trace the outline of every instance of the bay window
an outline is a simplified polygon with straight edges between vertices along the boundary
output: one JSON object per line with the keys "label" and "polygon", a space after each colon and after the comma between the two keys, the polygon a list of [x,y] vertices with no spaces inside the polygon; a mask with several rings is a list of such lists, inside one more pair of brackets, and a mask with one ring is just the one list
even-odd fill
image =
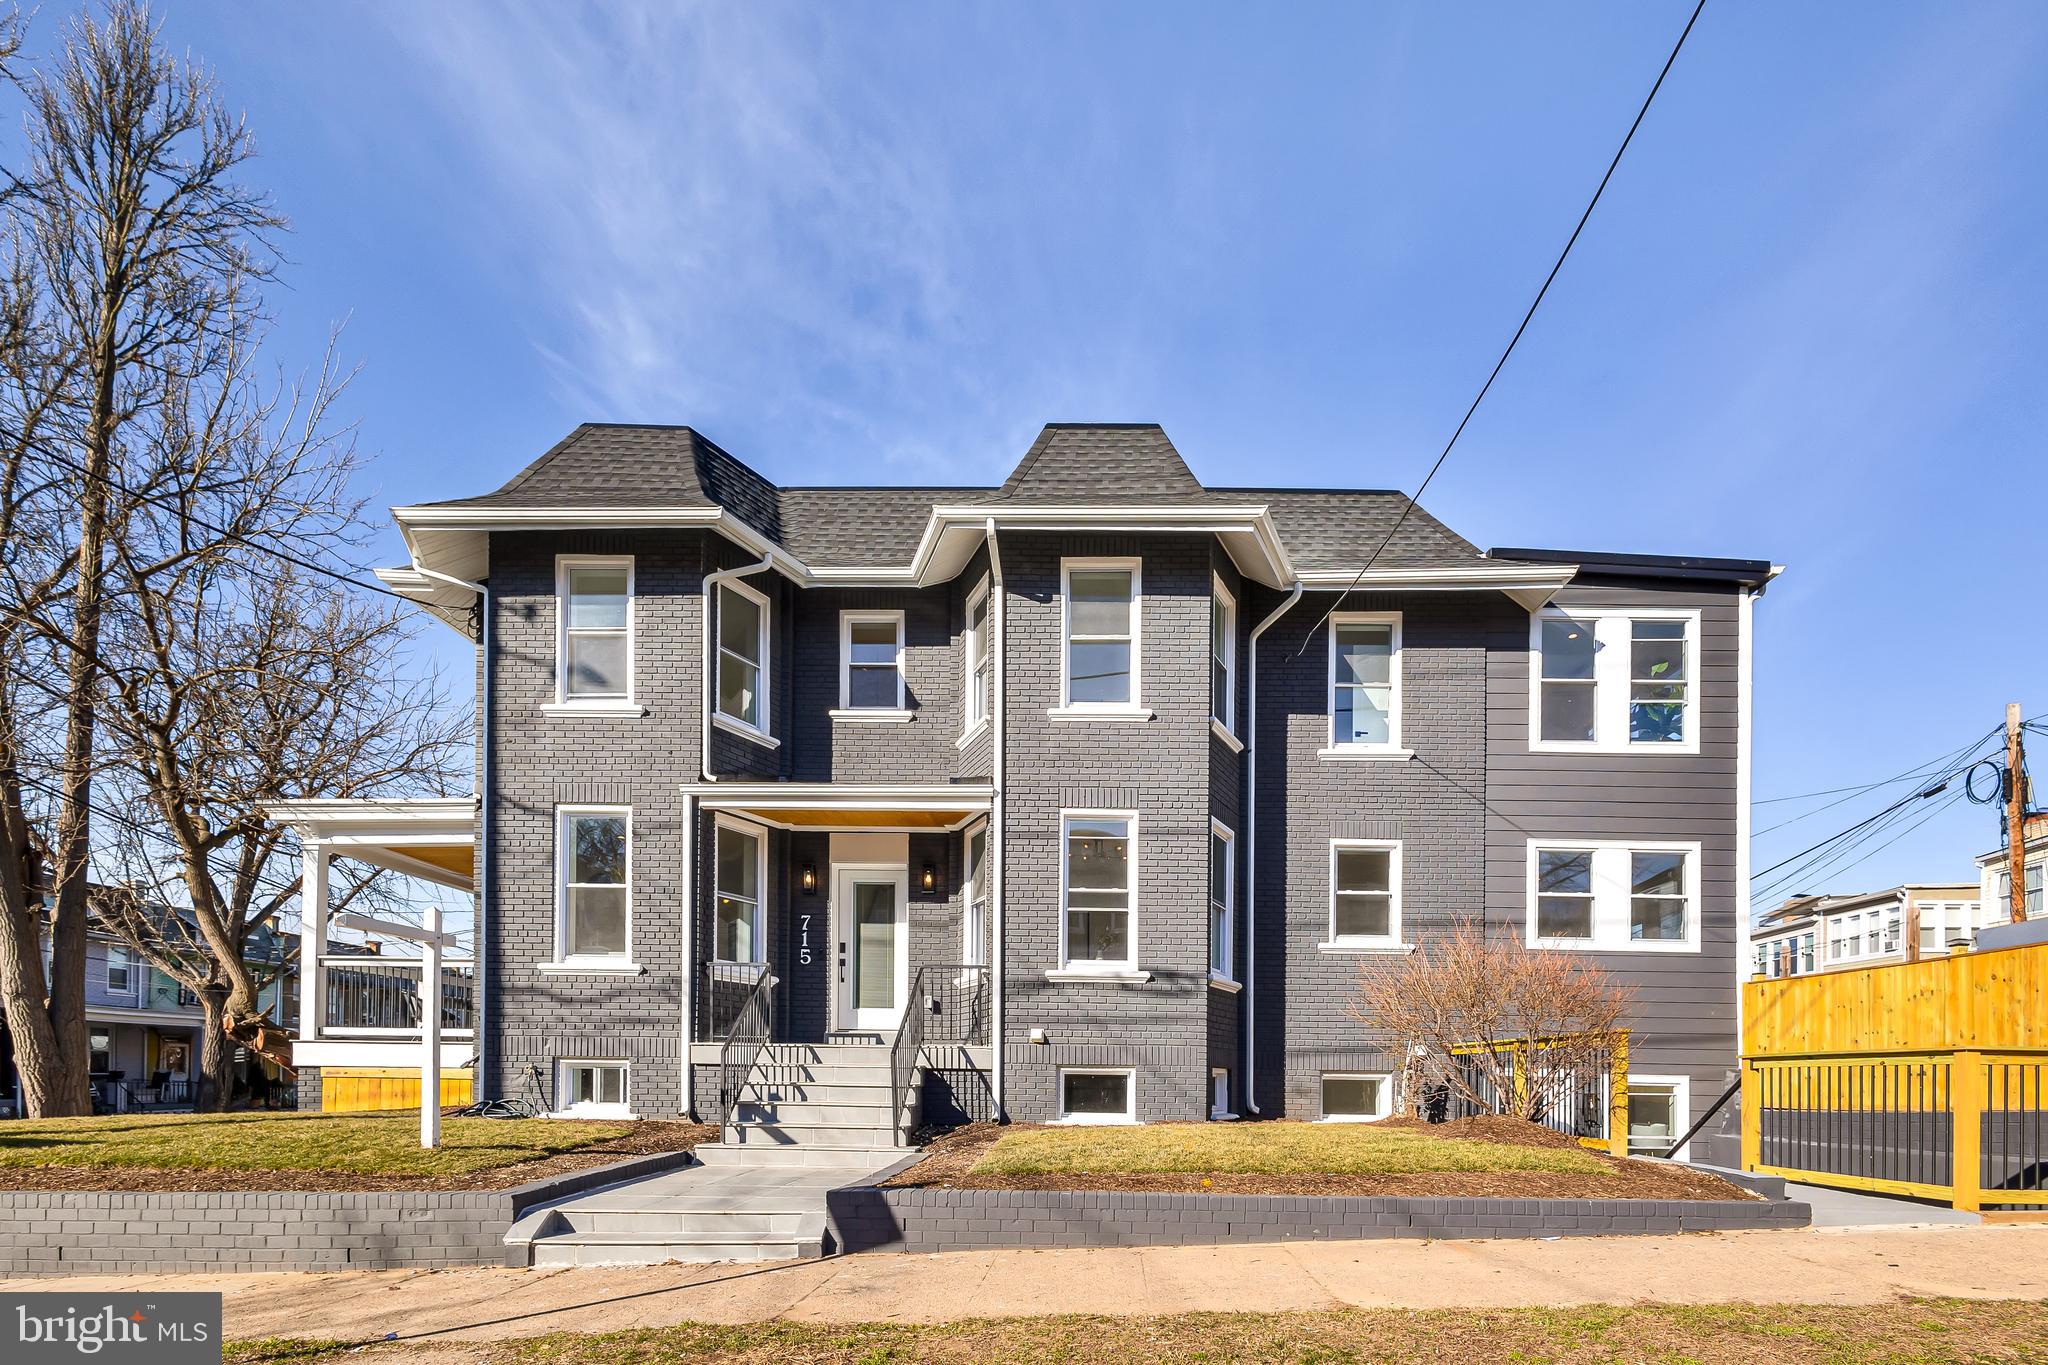
{"label": "bay window", "polygon": [[748,729],[766,733],[768,728],[765,697],[769,640],[769,603],[767,597],[740,583],[729,581],[719,584],[718,605],[716,714]]}
{"label": "bay window", "polygon": [[765,843],[758,830],[719,819],[715,829],[714,906],[714,954],[718,961],[753,963],[762,962],[762,886],[765,879]]}

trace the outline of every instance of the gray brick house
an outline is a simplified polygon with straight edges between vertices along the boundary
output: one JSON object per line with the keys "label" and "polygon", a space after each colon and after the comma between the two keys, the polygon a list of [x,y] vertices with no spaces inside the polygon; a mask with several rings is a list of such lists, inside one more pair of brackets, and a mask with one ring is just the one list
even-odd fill
{"label": "gray brick house", "polygon": [[708,1113],[721,1107],[721,1050],[755,981],[771,978],[776,1042],[889,1043],[909,1008],[979,1012],[994,1035],[958,1034],[950,1102],[1026,1120],[1368,1117],[1388,1111],[1398,1061],[1346,1013],[1357,980],[1470,918],[1549,950],[1584,954],[1638,987],[1629,1066],[1639,1146],[1684,1130],[1733,1074],[1746,867],[1750,612],[1774,570],[1765,562],[1475,548],[1397,492],[1203,486],[1156,425],[1049,425],[997,487],[779,487],[687,427],[583,425],[492,494],[396,511],[414,562],[383,577],[479,641],[479,1077],[484,1093],[517,1094],[534,1076],[560,1112]]}

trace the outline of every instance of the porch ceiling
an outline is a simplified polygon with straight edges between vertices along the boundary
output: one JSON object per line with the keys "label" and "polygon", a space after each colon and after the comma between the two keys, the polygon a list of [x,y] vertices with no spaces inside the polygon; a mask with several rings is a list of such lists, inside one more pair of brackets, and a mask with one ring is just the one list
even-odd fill
{"label": "porch ceiling", "polygon": [[698,794],[705,810],[726,812],[785,828],[849,830],[952,830],[991,810],[992,788],[987,784],[862,785],[817,783],[729,783],[685,784],[684,790]]}
{"label": "porch ceiling", "polygon": [[744,815],[769,823],[801,828],[856,829],[896,829],[943,830],[953,828],[980,813],[972,808],[954,811],[932,810],[869,810],[756,808],[736,805],[726,808],[737,814]]}

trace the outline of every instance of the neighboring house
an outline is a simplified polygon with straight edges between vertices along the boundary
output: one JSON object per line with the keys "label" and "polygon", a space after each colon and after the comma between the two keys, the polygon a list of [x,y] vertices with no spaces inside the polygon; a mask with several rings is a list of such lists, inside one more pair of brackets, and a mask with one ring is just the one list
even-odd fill
{"label": "neighboring house", "polygon": [[[564,1113],[714,1114],[734,982],[778,978],[773,1037],[791,1042],[887,1043],[918,980],[991,982],[997,1046],[964,1049],[969,1078],[1015,1119],[1109,1122],[1244,1116],[1351,1119],[1388,1113],[1400,1057],[1348,1014],[1358,976],[1427,945],[1465,917],[1611,970],[1639,992],[1630,1055],[1644,1125],[1680,1132],[1722,1092],[1735,1066],[1737,964],[1749,962],[1744,914],[1750,603],[1775,572],[1763,561],[1477,549],[1393,491],[1204,487],[1156,425],[1048,425],[1000,487],[779,487],[688,428],[583,425],[492,494],[396,511],[414,563],[381,575],[480,643],[480,802],[300,803],[276,811],[306,837],[313,924],[330,855],[483,873],[478,922],[483,1093],[518,1095],[532,1068]],[[369,1051],[309,1017],[298,1055],[341,1065],[417,1054]]]}
{"label": "neighboring house", "polygon": [[[2036,812],[2027,816],[2022,827],[2024,908],[2027,919],[2041,918],[2048,913],[2048,903],[2044,903],[2044,879],[2048,879],[2048,812]],[[2003,848],[1977,856],[1976,861],[1980,873],[1980,893],[1988,917],[1986,923],[2010,923],[2010,900],[2012,885],[2009,849]]]}
{"label": "neighboring house", "polygon": [[[85,991],[89,1072],[102,1104],[113,1109],[177,1106],[190,1103],[190,1085],[197,1072],[202,1012],[196,998],[138,954],[95,918],[88,927]],[[295,936],[278,936],[260,927],[249,939],[250,960],[263,972],[273,972],[278,962],[295,947]],[[295,973],[288,967],[259,997],[267,1016],[289,1023],[296,1008]],[[18,1093],[11,1041],[0,1024],[0,1112],[13,1112]],[[43,940],[44,968],[48,972],[51,952],[47,928]]]}
{"label": "neighboring house", "polygon": [[1908,959],[1908,942],[1916,931],[1920,958],[1937,956],[1970,946],[1979,927],[2003,917],[1987,910],[1974,883],[1910,884],[1873,892],[1848,895],[1809,895],[1795,897],[1763,916],[1752,935],[1751,974],[1776,978]]}

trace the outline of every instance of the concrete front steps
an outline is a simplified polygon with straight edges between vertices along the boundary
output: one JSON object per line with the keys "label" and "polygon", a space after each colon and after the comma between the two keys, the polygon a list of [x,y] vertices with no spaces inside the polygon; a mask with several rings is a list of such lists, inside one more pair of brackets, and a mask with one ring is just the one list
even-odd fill
{"label": "concrete front steps", "polygon": [[825,1253],[827,1191],[864,1182],[911,1154],[898,1144],[887,1046],[872,1042],[770,1045],[752,1073],[719,1143],[695,1147],[696,1165],[584,1195],[522,1218],[506,1235],[509,1263],[537,1266],[624,1265],[682,1262],[752,1262],[817,1257]]}

